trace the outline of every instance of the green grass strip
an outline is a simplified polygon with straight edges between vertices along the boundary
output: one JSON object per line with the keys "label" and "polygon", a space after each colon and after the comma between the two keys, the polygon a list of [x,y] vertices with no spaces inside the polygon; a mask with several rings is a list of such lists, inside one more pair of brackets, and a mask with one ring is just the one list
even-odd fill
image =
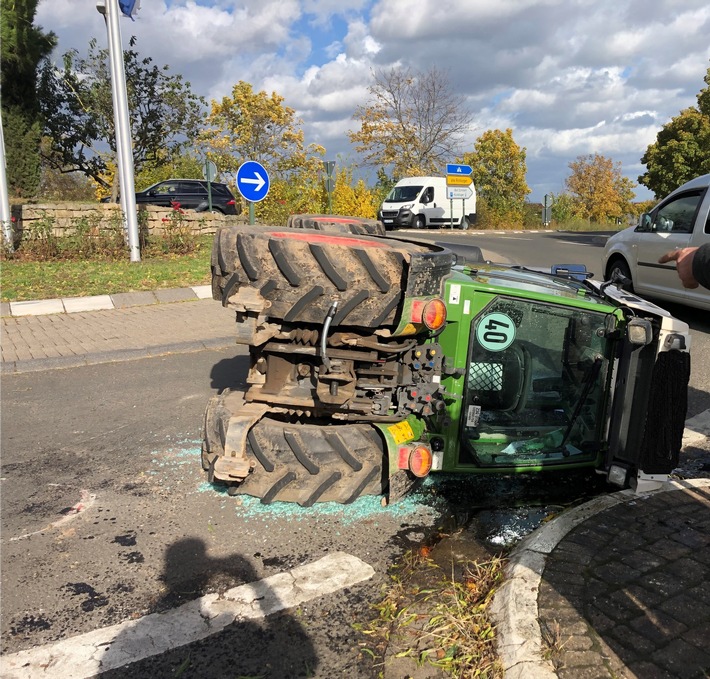
{"label": "green grass strip", "polygon": [[2,301],[21,301],[97,295],[136,291],[186,287],[210,283],[210,245],[201,244],[197,251],[183,255],[161,255],[145,258],[141,262],[132,263],[127,260],[115,261],[75,260],[41,261],[6,260],[0,264],[0,289]]}

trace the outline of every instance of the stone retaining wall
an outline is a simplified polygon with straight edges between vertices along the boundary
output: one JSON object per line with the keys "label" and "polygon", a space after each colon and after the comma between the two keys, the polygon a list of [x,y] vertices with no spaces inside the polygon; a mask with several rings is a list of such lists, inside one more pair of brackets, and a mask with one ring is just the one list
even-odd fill
{"label": "stone retaining wall", "polygon": [[[78,203],[73,203],[13,205],[12,210],[13,227],[17,236],[21,236],[23,230],[30,229],[44,219],[44,224],[51,224],[54,235],[60,236],[72,233],[80,220],[100,221],[107,225],[113,221],[120,219],[120,205],[109,203]],[[142,205],[138,207],[139,223],[147,228],[149,234],[161,234],[169,224],[179,224],[190,228],[194,234],[213,234],[219,226],[237,223],[246,223],[246,216],[226,216],[219,213],[196,212],[191,210],[182,210],[177,213],[172,209],[149,205]]]}

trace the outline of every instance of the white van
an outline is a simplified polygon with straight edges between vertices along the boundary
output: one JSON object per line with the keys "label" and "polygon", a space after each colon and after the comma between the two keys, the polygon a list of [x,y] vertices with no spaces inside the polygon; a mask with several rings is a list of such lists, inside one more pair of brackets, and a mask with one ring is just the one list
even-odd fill
{"label": "white van", "polygon": [[395,185],[382,204],[378,213],[378,218],[384,225],[386,229],[394,229],[400,227],[423,228],[432,226],[443,227],[451,227],[465,229],[476,221],[476,193],[472,183],[469,188],[472,195],[464,200],[457,198],[451,200],[452,190],[454,195],[467,192],[459,187],[448,188],[444,177],[431,177],[413,177],[402,179]]}

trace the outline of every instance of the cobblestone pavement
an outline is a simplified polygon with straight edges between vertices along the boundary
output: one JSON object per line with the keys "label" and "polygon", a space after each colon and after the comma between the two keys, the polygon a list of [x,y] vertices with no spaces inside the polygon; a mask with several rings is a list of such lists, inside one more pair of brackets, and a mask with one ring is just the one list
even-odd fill
{"label": "cobblestone pavement", "polygon": [[494,599],[493,613],[498,623],[498,644],[507,679],[705,679],[710,676],[710,479],[676,481],[650,493],[636,494],[629,490],[599,497],[564,513],[527,537],[512,553],[506,581]]}
{"label": "cobblestone pavement", "polygon": [[675,490],[644,497],[635,497],[599,513],[571,531],[549,555],[538,596],[539,618],[543,636],[560,679],[620,679],[625,676],[652,679],[664,677],[704,678],[710,673],[710,487]]}
{"label": "cobblestone pavement", "polygon": [[73,367],[86,364],[142,358],[159,353],[221,347],[234,344],[234,311],[225,309],[211,298],[165,304],[154,304],[85,312],[3,317],[1,339],[2,373]]}

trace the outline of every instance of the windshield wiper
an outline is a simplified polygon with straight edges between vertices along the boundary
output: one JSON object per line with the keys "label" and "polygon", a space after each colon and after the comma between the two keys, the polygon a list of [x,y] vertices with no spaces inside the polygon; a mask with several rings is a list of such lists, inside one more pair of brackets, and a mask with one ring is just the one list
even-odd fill
{"label": "windshield wiper", "polygon": [[583,382],[583,390],[576,404],[572,415],[561,442],[558,447],[564,455],[566,451],[564,450],[566,442],[571,434],[572,430],[582,411],[582,409],[597,378],[600,372],[603,360],[601,356],[597,356],[588,370]]}

